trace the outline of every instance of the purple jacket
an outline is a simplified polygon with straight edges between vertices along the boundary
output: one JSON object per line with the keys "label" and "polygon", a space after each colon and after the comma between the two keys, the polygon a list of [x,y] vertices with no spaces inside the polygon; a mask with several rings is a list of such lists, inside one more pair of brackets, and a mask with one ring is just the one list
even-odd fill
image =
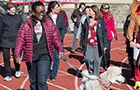
{"label": "purple jacket", "polygon": [[[33,32],[32,17],[31,17],[26,21],[24,21],[26,22],[22,24],[19,30],[16,41],[15,52],[15,57],[21,57],[22,52],[24,52],[23,56],[23,60],[26,62],[30,62],[30,63],[32,62],[33,52]],[[44,21],[43,20],[43,25],[46,35],[46,40],[48,48],[49,55],[50,55],[52,60],[54,60],[53,48],[52,46],[54,45],[58,52],[62,52],[64,51],[63,48],[61,41],[60,36],[58,32],[58,30],[56,26],[54,24],[50,19],[46,19],[46,17]]]}

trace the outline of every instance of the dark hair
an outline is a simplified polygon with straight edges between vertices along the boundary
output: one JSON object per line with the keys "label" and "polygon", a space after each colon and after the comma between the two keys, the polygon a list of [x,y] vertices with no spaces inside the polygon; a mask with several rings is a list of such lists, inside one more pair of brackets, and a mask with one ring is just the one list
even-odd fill
{"label": "dark hair", "polygon": [[99,9],[96,5],[93,5],[89,7],[95,12],[95,20],[97,20],[101,18],[102,18],[102,17],[101,13]]}
{"label": "dark hair", "polygon": [[90,6],[86,6],[83,11],[85,13],[86,13],[86,9],[89,8],[90,8]]}
{"label": "dark hair", "polygon": [[32,11],[36,11],[36,7],[39,6],[44,6],[44,4],[42,2],[38,1],[37,1],[33,3],[31,9],[32,7]]}
{"label": "dark hair", "polygon": [[16,7],[14,3],[7,3],[7,8],[9,11],[12,7]]}
{"label": "dark hair", "polygon": [[[109,4],[105,3],[103,3],[100,8],[100,10],[102,13],[104,8],[105,10],[105,6],[108,6],[108,9],[110,9],[110,8]],[[108,12],[108,16],[109,18],[113,17],[112,13],[109,11]]]}
{"label": "dark hair", "polygon": [[85,3],[81,2],[79,5],[79,8],[83,7],[82,6],[82,5],[86,6]]}
{"label": "dark hair", "polygon": [[105,9],[105,5],[106,7],[107,5],[109,10],[110,8],[109,4],[105,3],[103,3],[100,8],[100,11],[104,11],[102,10]]}
{"label": "dark hair", "polygon": [[51,11],[52,13],[52,9],[57,5],[60,6],[60,4],[56,1],[51,1],[50,3],[49,1],[47,13],[48,15]]}

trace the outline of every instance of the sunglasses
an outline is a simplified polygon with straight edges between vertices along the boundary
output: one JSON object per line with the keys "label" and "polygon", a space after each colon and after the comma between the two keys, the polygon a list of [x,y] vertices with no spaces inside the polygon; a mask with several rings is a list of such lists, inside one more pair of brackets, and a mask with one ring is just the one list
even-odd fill
{"label": "sunglasses", "polygon": [[110,9],[108,8],[102,8],[105,9]]}

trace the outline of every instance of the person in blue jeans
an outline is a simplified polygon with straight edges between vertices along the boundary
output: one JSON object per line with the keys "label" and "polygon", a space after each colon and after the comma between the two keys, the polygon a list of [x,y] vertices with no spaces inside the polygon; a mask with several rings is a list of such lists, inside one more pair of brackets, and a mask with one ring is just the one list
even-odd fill
{"label": "person in blue jeans", "polygon": [[56,49],[54,47],[54,60],[52,68],[50,75],[50,79],[53,81],[57,80],[56,79],[57,73],[58,73],[59,63],[60,61],[59,56]]}
{"label": "person in blue jeans", "polygon": [[[61,38],[61,41],[63,44],[64,36],[67,30],[66,25],[64,21],[64,17],[63,17],[61,13],[60,15],[60,4],[56,1],[51,1],[50,3],[49,1],[48,8],[48,9],[46,13],[46,18],[48,18],[52,20],[57,27]],[[60,60],[57,52],[55,46],[54,49],[54,61],[52,65],[53,65],[52,68],[52,70],[50,74],[50,79],[53,81],[55,81],[58,71],[59,65]]]}
{"label": "person in blue jeans", "polygon": [[[39,1],[35,2],[34,2],[32,6],[32,13],[31,17],[24,22],[21,26],[18,33],[16,42],[15,51],[16,62],[20,64],[21,59],[21,55],[23,55],[23,61],[27,62],[26,63],[30,81],[30,90],[48,90],[48,86],[46,82],[48,78],[49,73],[52,60],[53,61],[54,61],[54,57],[53,46],[56,48],[59,55],[59,57],[63,56],[64,51],[63,49],[63,45],[62,45],[60,36],[57,28],[55,24],[49,19],[45,18],[45,7],[43,3]],[[23,54],[21,53],[24,52]]]}

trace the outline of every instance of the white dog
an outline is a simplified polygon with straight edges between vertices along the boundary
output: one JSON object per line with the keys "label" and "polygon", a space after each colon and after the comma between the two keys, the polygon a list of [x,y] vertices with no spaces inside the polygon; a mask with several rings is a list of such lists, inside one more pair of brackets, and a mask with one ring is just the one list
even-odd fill
{"label": "white dog", "polygon": [[121,68],[114,66],[112,66],[108,68],[107,71],[106,71],[100,75],[100,78],[98,78],[98,77],[94,75],[90,75],[87,70],[82,71],[83,78],[80,85],[79,90],[109,90],[109,89],[108,87],[110,86],[105,87],[102,85],[101,86],[101,82],[103,84],[109,85],[113,83],[119,84],[120,83],[124,82],[125,80],[126,79],[122,76],[122,72]]}

